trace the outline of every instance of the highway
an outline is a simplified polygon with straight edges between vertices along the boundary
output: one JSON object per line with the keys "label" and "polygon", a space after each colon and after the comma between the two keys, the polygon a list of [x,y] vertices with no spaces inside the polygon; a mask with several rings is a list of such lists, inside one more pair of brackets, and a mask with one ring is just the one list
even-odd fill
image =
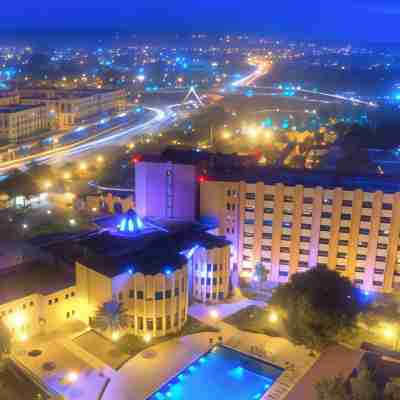
{"label": "highway", "polygon": [[83,153],[97,152],[103,147],[111,144],[122,145],[128,143],[135,136],[152,133],[174,122],[177,118],[173,110],[176,105],[172,105],[164,109],[152,108],[146,107],[151,116],[148,120],[131,127],[120,128],[116,127],[104,130],[96,134],[73,143],[64,145],[39,153],[19,158],[15,160],[0,163],[0,174],[4,175],[11,170],[16,169],[22,169],[28,164],[32,162],[52,164],[56,164],[61,162],[70,161],[75,158],[79,158]]}

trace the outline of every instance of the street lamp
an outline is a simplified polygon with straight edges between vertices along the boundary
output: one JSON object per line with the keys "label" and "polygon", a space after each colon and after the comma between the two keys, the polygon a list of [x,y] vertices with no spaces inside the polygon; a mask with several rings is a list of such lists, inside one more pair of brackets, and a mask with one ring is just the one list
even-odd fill
{"label": "street lamp", "polygon": [[271,312],[268,317],[268,321],[273,324],[277,323],[279,318],[278,319],[278,314],[275,312]]}
{"label": "street lamp", "polygon": [[120,333],[118,331],[114,331],[113,333],[112,331],[112,340],[115,342],[119,340],[120,338]]}
{"label": "street lamp", "polygon": [[383,334],[386,339],[391,341],[392,339],[393,341],[394,345],[394,349],[396,352],[399,346],[400,338],[400,331],[397,327],[390,325],[386,325],[384,328]]}
{"label": "street lamp", "polygon": [[66,381],[69,383],[73,383],[77,381],[79,377],[77,372],[73,371],[69,371],[71,372],[67,373],[66,377]]}
{"label": "street lamp", "polygon": [[144,335],[143,339],[147,344],[151,342],[152,338],[151,334],[149,333],[148,333]]}
{"label": "street lamp", "polygon": [[104,157],[101,155],[99,155],[96,159],[97,162],[100,163],[104,162]]}
{"label": "street lamp", "polygon": [[70,218],[69,223],[71,226],[75,226],[76,224],[76,220],[75,219],[71,219]]}

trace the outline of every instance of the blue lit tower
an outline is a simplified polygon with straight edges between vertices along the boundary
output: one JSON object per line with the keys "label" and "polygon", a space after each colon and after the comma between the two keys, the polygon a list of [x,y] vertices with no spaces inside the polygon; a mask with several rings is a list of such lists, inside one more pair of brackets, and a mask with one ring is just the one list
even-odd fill
{"label": "blue lit tower", "polygon": [[118,226],[118,231],[122,233],[136,233],[141,231],[145,228],[143,222],[134,210],[130,209],[122,218],[121,222]]}

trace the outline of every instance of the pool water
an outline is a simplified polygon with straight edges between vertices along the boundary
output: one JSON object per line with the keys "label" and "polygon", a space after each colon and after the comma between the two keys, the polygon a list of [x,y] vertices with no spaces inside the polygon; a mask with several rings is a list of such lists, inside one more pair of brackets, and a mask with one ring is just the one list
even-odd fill
{"label": "pool water", "polygon": [[149,397],[148,400],[253,400],[261,399],[275,381],[283,373],[282,369],[223,346],[217,346],[193,363],[178,375],[172,379],[160,389]]}

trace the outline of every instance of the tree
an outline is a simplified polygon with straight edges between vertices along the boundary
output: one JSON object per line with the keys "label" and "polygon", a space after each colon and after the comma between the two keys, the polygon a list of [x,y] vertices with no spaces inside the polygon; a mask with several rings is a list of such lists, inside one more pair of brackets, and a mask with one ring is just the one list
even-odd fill
{"label": "tree", "polygon": [[11,334],[8,328],[2,319],[0,319],[0,362],[4,357],[4,356],[10,353],[11,349]]}
{"label": "tree", "polygon": [[92,326],[103,331],[110,330],[113,332],[115,331],[119,331],[127,327],[128,323],[128,316],[125,309],[123,307],[123,303],[119,302],[113,299],[112,301],[104,303],[97,311],[95,318],[93,322]]}
{"label": "tree", "polygon": [[396,378],[398,379],[392,379],[386,384],[384,392],[384,399],[387,400],[400,400],[400,378]]}
{"label": "tree", "polygon": [[358,372],[357,377],[351,378],[350,382],[352,394],[352,400],[378,400],[378,391],[377,386],[374,380],[374,376],[372,372],[366,367],[362,367]]}
{"label": "tree", "polygon": [[349,400],[350,398],[348,394],[347,394],[345,382],[342,377],[338,376],[339,377],[324,379],[318,383],[315,388],[317,393],[317,400]]}
{"label": "tree", "polygon": [[256,264],[255,269],[255,275],[256,279],[259,284],[259,286],[263,286],[261,285],[268,280],[268,271],[264,265],[260,262]]}
{"label": "tree", "polygon": [[362,302],[362,297],[359,290],[353,287],[350,280],[341,276],[336,272],[321,266],[317,266],[307,272],[293,275],[291,282],[277,288],[271,299],[270,304],[278,309],[283,318],[289,337],[295,344],[304,345],[310,348],[319,350],[332,343],[336,342],[339,334],[354,329],[356,325],[356,319],[360,312],[368,306]]}

